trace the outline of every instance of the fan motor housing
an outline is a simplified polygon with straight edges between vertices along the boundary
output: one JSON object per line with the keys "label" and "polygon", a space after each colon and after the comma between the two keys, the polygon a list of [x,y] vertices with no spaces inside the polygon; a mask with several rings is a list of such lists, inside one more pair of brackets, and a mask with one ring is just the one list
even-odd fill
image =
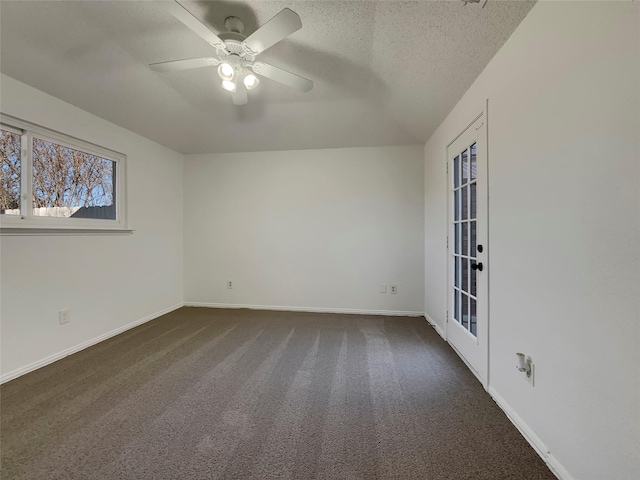
{"label": "fan motor housing", "polygon": [[242,36],[242,40],[231,39],[227,40],[226,35],[230,34],[226,33],[220,36],[226,43],[227,50],[229,54],[222,52],[217,52],[221,60],[225,60],[230,57],[235,56],[239,57],[246,63],[250,63],[254,61],[255,57],[247,53],[242,47],[242,41],[244,40],[244,36]]}

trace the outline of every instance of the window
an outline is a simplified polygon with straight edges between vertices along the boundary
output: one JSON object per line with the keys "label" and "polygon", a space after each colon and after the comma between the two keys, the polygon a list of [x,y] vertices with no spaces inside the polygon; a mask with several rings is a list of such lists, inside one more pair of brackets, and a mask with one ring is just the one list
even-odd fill
{"label": "window", "polygon": [[126,228],[125,210],[125,156],[73,138],[2,115],[0,126],[0,170],[1,174],[0,193],[0,219],[3,232],[18,228],[37,229],[73,229],[92,230],[113,229],[122,230]]}
{"label": "window", "polygon": [[0,203],[0,213],[10,215],[20,215],[21,173],[21,133],[17,130],[8,128],[2,125],[1,130],[0,144],[1,166]]}

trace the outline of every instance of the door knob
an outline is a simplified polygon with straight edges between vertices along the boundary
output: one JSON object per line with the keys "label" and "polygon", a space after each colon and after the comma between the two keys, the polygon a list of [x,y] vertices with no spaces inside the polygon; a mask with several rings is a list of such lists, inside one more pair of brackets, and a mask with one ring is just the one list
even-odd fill
{"label": "door knob", "polygon": [[482,271],[483,269],[483,264],[481,263],[475,263],[471,265],[471,268],[474,270],[478,270]]}

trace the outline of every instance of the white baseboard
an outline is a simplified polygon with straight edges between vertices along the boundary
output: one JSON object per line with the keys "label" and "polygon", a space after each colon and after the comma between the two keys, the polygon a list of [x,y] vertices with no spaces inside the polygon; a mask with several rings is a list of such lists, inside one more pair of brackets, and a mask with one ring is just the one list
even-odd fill
{"label": "white baseboard", "polygon": [[0,376],[0,384],[1,384],[33,371],[50,364],[67,356],[71,355],[96,344],[126,331],[182,307],[181,303],[152,314],[94,338],[74,346],[8,373]]}
{"label": "white baseboard", "polygon": [[425,312],[424,315],[427,321],[436,331],[442,338],[446,340],[446,336],[444,330]]}
{"label": "white baseboard", "polygon": [[545,462],[551,471],[561,480],[575,480],[573,476],[569,473],[551,453],[542,441],[524,421],[501,396],[497,393],[493,387],[489,387],[488,391],[498,406],[502,409],[509,419],[538,454]]}
{"label": "white baseboard", "polygon": [[424,312],[410,311],[398,311],[376,310],[354,309],[333,308],[313,307],[287,306],[257,305],[235,304],[195,302],[185,302],[183,306],[190,307],[225,308],[234,309],[241,309],[283,311],[323,313],[353,314],[374,315],[401,316],[409,316],[414,317],[423,316]]}

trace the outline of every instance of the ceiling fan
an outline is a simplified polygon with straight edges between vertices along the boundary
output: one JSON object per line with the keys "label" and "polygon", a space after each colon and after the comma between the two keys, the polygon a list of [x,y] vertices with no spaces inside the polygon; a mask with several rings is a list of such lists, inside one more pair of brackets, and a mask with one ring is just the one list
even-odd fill
{"label": "ceiling fan", "polygon": [[225,26],[228,31],[218,35],[214,33],[176,0],[172,2],[162,2],[173,16],[210,44],[216,48],[216,56],[172,61],[151,64],[150,68],[162,72],[173,71],[213,66],[217,66],[223,89],[231,92],[234,106],[247,104],[247,90],[252,90],[259,85],[259,79],[255,74],[271,79],[288,86],[306,92],[310,91],[313,87],[312,81],[272,65],[256,60],[256,56],[301,28],[302,24],[299,15],[286,7],[248,37],[243,35],[244,25],[240,19],[232,16],[225,19]]}

